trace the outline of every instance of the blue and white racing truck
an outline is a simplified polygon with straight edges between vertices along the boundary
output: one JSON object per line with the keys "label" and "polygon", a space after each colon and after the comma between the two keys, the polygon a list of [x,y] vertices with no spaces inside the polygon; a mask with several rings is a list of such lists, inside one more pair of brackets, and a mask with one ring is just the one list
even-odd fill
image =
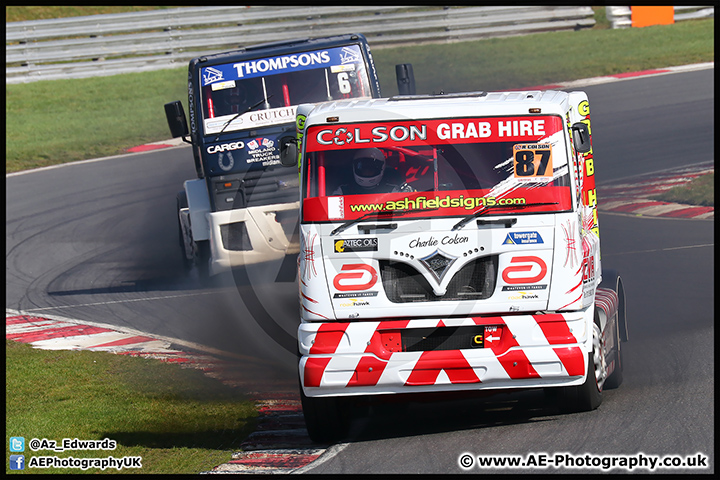
{"label": "blue and white racing truck", "polygon": [[380,96],[380,85],[367,41],[361,34],[280,42],[249,47],[229,52],[198,57],[190,61],[188,75],[189,130],[181,101],[165,104],[165,110],[172,135],[191,143],[198,178],[186,181],[177,198],[179,241],[185,265],[189,268],[196,265],[202,279],[233,267],[280,259],[297,253],[298,173],[296,168],[283,167],[280,162],[281,138],[295,135],[295,117],[297,104],[354,98],[375,98]]}

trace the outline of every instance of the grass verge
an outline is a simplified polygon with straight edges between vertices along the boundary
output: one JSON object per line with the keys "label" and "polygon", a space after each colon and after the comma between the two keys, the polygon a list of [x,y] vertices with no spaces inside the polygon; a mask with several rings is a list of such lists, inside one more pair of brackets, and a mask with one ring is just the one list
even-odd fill
{"label": "grass verge", "polygon": [[[256,413],[253,403],[233,389],[192,369],[188,369],[155,360],[101,352],[79,351],[48,351],[33,349],[30,345],[6,340],[6,435],[25,437],[25,473],[102,473],[97,467],[86,470],[61,468],[33,469],[27,468],[32,456],[49,456],[83,458],[96,458],[141,456],[142,469],[122,469],[120,473],[169,474],[196,474],[228,461],[241,442],[254,429]],[[26,446],[32,438],[61,441],[65,438],[85,440],[116,440],[117,448],[111,451],[68,451],[60,453],[49,450],[33,452]],[[6,461],[6,473],[10,473],[8,451]],[[118,473],[115,469],[108,468],[103,473]]]}
{"label": "grass verge", "polygon": [[[413,62],[419,93],[521,88],[589,77],[701,62],[714,61],[714,18],[680,22],[674,25],[618,30],[603,28],[576,31],[558,32],[448,44],[376,49],[373,54],[385,96],[396,94],[394,64]],[[167,140],[169,135],[163,109],[164,103],[178,99],[183,100],[187,112],[186,67],[170,70],[84,79],[44,81],[6,86],[6,173],[45,166],[122,153],[128,148],[148,142]]]}
{"label": "grass verge", "polygon": [[714,206],[714,172],[700,176],[684,185],[669,190],[660,194],[650,197],[650,199],[675,203],[691,205],[706,206]]}

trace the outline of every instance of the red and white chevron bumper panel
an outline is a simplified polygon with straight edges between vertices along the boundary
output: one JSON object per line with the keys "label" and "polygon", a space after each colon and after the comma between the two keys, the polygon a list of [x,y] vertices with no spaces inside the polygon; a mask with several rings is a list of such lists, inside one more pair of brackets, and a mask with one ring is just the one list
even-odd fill
{"label": "red and white chevron bumper panel", "polygon": [[300,374],[305,394],[309,396],[397,393],[502,388],[525,388],[581,384],[584,378],[587,365],[587,352],[591,350],[592,308],[579,312],[532,315],[511,315],[446,319],[424,319],[375,321],[304,323],[299,326],[298,336],[301,355]]}

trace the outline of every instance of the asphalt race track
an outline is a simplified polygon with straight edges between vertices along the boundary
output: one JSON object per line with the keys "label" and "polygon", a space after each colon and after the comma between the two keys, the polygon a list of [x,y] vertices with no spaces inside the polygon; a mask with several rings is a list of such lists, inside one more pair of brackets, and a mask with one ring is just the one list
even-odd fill
{"label": "asphalt race track", "polygon": [[[351,440],[335,448],[327,460],[308,470],[313,473],[461,473],[460,455],[590,454],[595,455],[706,455],[714,472],[714,251],[714,221],[626,216],[601,212],[599,218],[603,268],[619,269],[626,287],[630,342],[624,344],[624,383],[618,390],[606,390],[601,408],[591,413],[560,415],[539,392],[383,406],[371,417],[353,422]],[[297,321],[297,284],[281,274],[281,264],[239,272],[236,279],[227,274],[210,287],[202,286],[193,272],[186,274],[180,263],[174,198],[185,180],[195,176],[189,147],[174,147],[8,176],[6,182],[6,308],[39,315],[54,314],[92,322],[101,322],[197,343],[248,358],[247,373],[292,388],[296,384],[294,338]],[[603,186],[640,175],[714,160],[714,68],[584,87],[590,98],[599,201],[603,200]],[[510,473],[545,472],[549,470],[530,468],[497,471]],[[483,473],[476,465],[466,471]]]}

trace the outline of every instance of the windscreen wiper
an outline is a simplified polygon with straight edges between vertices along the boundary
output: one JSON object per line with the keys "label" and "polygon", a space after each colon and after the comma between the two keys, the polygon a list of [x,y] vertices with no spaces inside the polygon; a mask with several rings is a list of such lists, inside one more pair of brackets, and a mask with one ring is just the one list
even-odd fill
{"label": "windscreen wiper", "polygon": [[333,236],[362,221],[368,218],[373,217],[387,216],[391,217],[398,216],[403,216],[407,214],[437,210],[437,208],[433,209],[422,209],[400,210],[397,211],[393,210],[389,210],[373,212],[369,212],[355,219],[346,222],[333,230],[329,235]]}
{"label": "windscreen wiper", "polygon": [[260,105],[267,102],[271,98],[273,97],[273,93],[265,98],[261,99],[260,101],[253,105],[249,107],[244,111],[238,113],[225,123],[223,127],[220,131],[215,138],[215,142],[219,141],[219,137],[232,122],[240,116],[253,110]]}
{"label": "windscreen wiper", "polygon": [[559,202],[543,202],[541,203],[518,204],[508,205],[500,205],[486,206],[484,205],[480,207],[471,214],[465,217],[452,227],[451,232],[459,229],[472,220],[484,214],[488,213],[489,209],[496,208],[522,208],[532,206],[537,206],[554,205]]}

